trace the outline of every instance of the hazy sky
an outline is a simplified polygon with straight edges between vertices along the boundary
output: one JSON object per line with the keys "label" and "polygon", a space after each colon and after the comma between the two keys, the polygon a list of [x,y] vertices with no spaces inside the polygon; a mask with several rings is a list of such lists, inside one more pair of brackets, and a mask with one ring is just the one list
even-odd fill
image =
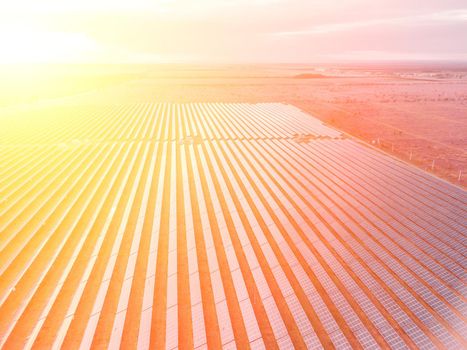
{"label": "hazy sky", "polygon": [[0,62],[220,62],[224,63],[273,62],[318,62],[340,60],[454,60],[467,62],[467,0],[271,0],[16,0],[0,2]]}

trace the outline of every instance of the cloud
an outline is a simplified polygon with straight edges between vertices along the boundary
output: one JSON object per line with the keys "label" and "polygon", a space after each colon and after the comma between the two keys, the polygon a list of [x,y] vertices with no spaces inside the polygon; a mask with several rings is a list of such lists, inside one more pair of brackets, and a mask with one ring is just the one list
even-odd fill
{"label": "cloud", "polygon": [[[55,55],[58,59],[110,62],[118,61],[139,62],[179,61],[264,62],[306,62],[331,56],[396,57],[407,55],[414,57],[457,57],[467,50],[464,34],[467,30],[467,10],[463,0],[425,0],[422,8],[417,0],[325,0],[82,0],[77,2],[72,0],[17,0],[0,4],[0,31],[4,44],[1,49],[6,57],[24,57],[38,59],[37,55]],[[16,32],[14,41],[6,28],[14,28],[25,25],[34,25],[34,30]]]}
{"label": "cloud", "polygon": [[302,30],[274,32],[273,35],[288,36],[322,34],[335,32],[350,31],[355,29],[369,27],[385,25],[402,26],[413,25],[430,25],[442,23],[467,22],[467,9],[461,9],[459,10],[455,10],[431,13],[418,15],[398,17],[389,18],[373,19],[350,22],[334,23],[319,25],[308,28]]}

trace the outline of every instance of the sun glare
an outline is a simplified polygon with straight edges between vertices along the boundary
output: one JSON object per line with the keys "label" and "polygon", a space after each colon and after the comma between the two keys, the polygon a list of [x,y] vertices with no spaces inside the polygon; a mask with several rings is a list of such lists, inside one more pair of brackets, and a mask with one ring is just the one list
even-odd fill
{"label": "sun glare", "polygon": [[467,174],[467,0],[91,0],[0,0],[0,350],[7,349],[339,349],[467,349]]}
{"label": "sun glare", "polygon": [[72,62],[85,60],[96,54],[98,47],[93,39],[81,33],[67,32],[57,32],[38,30],[33,27],[24,27],[9,26],[0,28],[0,40],[2,44],[0,47],[0,63],[45,63]]}

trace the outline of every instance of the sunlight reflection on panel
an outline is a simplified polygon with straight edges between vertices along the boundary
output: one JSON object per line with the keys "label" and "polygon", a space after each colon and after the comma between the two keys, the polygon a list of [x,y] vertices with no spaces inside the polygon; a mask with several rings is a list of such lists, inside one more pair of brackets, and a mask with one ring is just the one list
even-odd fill
{"label": "sunlight reflection on panel", "polygon": [[292,106],[279,103],[142,103],[80,108],[49,107],[33,117],[17,118],[1,136],[0,201],[0,345],[6,348],[17,347],[109,348],[137,346],[141,348],[261,348],[376,347],[461,348],[465,343],[464,268],[467,197],[465,191],[360,143]]}

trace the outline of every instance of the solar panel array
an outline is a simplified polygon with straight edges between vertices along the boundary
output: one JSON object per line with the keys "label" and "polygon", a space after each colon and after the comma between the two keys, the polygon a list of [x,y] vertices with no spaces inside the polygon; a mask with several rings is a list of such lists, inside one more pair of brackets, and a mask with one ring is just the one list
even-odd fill
{"label": "solar panel array", "polygon": [[82,107],[74,116],[22,125],[20,119],[13,128],[3,124],[0,134],[0,345],[5,348],[118,348],[278,348],[466,348],[466,192],[341,134],[292,106],[283,104],[193,103],[147,103],[94,109]]}

